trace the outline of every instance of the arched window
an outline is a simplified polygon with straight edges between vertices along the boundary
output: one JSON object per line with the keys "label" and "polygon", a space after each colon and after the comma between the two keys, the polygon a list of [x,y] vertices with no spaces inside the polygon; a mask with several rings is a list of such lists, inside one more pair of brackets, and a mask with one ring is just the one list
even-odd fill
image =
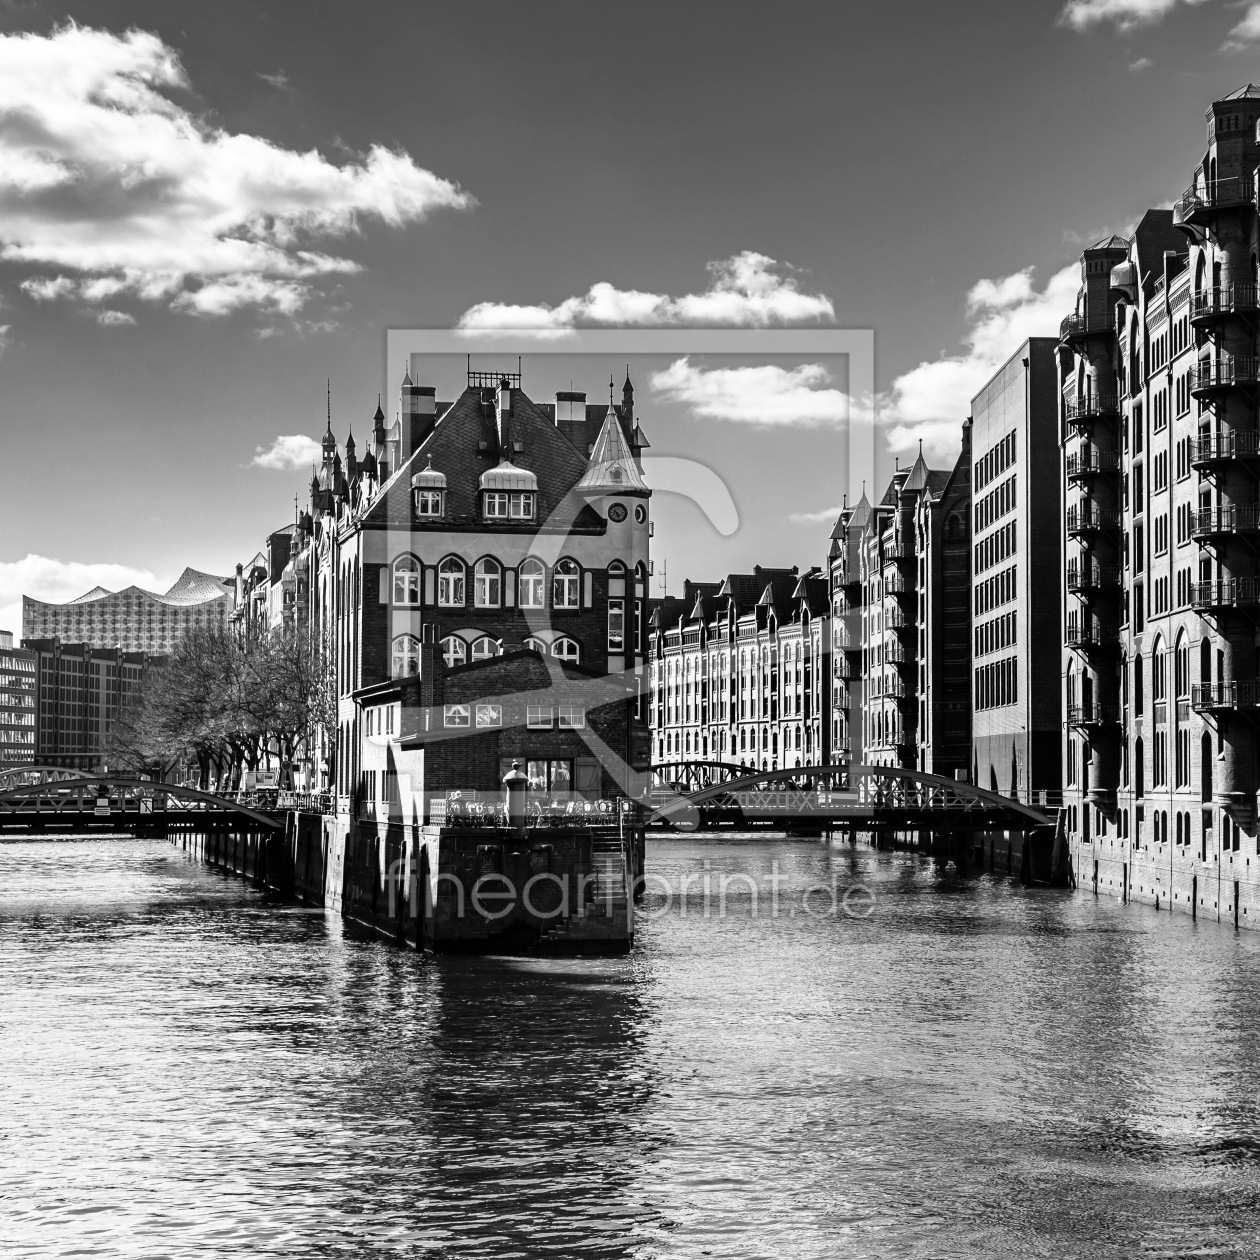
{"label": "arched window", "polygon": [[465,663],[467,658],[467,646],[464,640],[455,635],[444,638],[441,642],[444,663],[448,669]]}
{"label": "arched window", "polygon": [[546,653],[546,645],[538,638],[531,636],[525,639],[522,646],[526,649],[538,652],[545,655]]}
{"label": "arched window", "polygon": [[420,601],[420,591],[421,569],[415,558],[410,556],[402,556],[395,562],[393,570],[393,602],[397,605],[418,605]]}
{"label": "arched window", "polygon": [[608,575],[612,578],[624,578],[626,575],[626,566],[622,561],[614,559],[608,566]]}
{"label": "arched window", "polygon": [[529,558],[522,563],[519,572],[519,590],[518,601],[521,608],[543,608],[545,604],[545,567],[537,558]]}
{"label": "arched window", "polygon": [[1213,790],[1212,781],[1212,763],[1213,759],[1211,734],[1205,731],[1201,737],[1201,801],[1209,803],[1212,799]]}
{"label": "arched window", "polygon": [[570,559],[560,559],[553,569],[553,607],[559,609],[575,609],[579,607],[579,589],[580,573],[577,563]]}
{"label": "arched window", "polygon": [[1144,781],[1145,777],[1144,758],[1144,746],[1143,741],[1140,737],[1135,741],[1133,763],[1133,777],[1135,797],[1140,800],[1144,797]]}
{"label": "arched window", "polygon": [[474,605],[478,608],[499,608],[501,604],[502,586],[502,568],[495,559],[483,558],[476,563],[474,574]]}
{"label": "arched window", "polygon": [[483,635],[472,643],[471,654],[471,660],[476,661],[490,658],[499,654],[499,646],[496,640],[487,635]]}
{"label": "arched window", "polygon": [[439,564],[438,589],[438,604],[443,607],[463,607],[465,603],[465,567],[462,561],[456,557],[448,557]]}
{"label": "arched window", "polygon": [[396,677],[418,676],[419,672],[420,643],[413,635],[400,635],[393,639],[391,658],[391,676]]}
{"label": "arched window", "polygon": [[576,663],[580,656],[580,648],[576,641],[568,637],[560,637],[552,645],[551,654],[561,659]]}

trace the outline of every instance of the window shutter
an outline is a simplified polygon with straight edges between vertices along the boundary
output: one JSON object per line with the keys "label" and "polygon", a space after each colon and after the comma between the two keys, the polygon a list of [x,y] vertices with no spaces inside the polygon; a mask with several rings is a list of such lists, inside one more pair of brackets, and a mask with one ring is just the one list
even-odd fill
{"label": "window shutter", "polygon": [[390,601],[390,570],[388,566],[383,566],[379,572],[379,604],[388,605]]}
{"label": "window shutter", "polygon": [[576,760],[575,771],[575,778],[576,790],[580,795],[588,797],[599,797],[601,790],[601,769],[599,761],[593,758],[580,758]]}
{"label": "window shutter", "polygon": [[584,573],[584,607],[590,608],[593,603],[593,575],[589,570]]}

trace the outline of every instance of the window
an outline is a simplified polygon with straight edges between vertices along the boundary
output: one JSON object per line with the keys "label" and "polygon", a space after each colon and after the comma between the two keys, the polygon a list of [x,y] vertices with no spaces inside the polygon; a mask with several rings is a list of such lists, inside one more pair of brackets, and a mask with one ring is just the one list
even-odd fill
{"label": "window", "polygon": [[473,642],[470,655],[473,661],[488,659],[499,654],[499,646],[497,641],[486,634]]}
{"label": "window", "polygon": [[572,705],[559,705],[559,729],[583,729],[585,725],[585,713],[583,707]]}
{"label": "window", "polygon": [[553,643],[551,651],[552,655],[561,659],[576,663],[579,659],[580,649],[576,641],[568,637],[560,637]]}
{"label": "window", "polygon": [[415,605],[420,603],[420,565],[413,557],[403,556],[395,562],[393,572],[393,603],[400,605]]}
{"label": "window", "polygon": [[552,706],[545,706],[529,705],[527,709],[527,729],[548,730],[552,729],[554,722],[554,710]]}
{"label": "window", "polygon": [[476,727],[481,728],[496,728],[502,726],[502,706],[494,704],[484,704],[478,703],[476,707]]}
{"label": "window", "polygon": [[447,668],[451,668],[464,664],[467,658],[467,646],[461,638],[451,635],[442,640],[441,644],[444,662]]}
{"label": "window", "polygon": [[400,635],[393,640],[391,657],[392,665],[391,671],[393,677],[406,677],[419,675],[419,641],[412,635]]}
{"label": "window", "polygon": [[549,793],[554,794],[569,793],[572,789],[573,784],[572,761],[559,759],[547,760],[528,760],[526,770],[529,792],[542,794]]}
{"label": "window", "polygon": [[553,573],[553,608],[574,609],[579,608],[579,581],[580,575],[577,563],[569,559],[561,559],[555,566]]}
{"label": "window", "polygon": [[444,706],[444,726],[449,727],[468,727],[470,723],[470,707],[465,704],[451,704]]}
{"label": "window", "polygon": [[414,495],[415,510],[417,517],[438,518],[443,515],[443,501],[444,495],[442,491],[429,489],[415,489]]}
{"label": "window", "polygon": [[465,568],[463,562],[455,557],[448,557],[439,565],[438,590],[438,604],[443,607],[462,607],[465,603]]}
{"label": "window", "polygon": [[623,653],[625,648],[625,620],[624,599],[609,599],[608,604],[608,652],[616,654]]}
{"label": "window", "polygon": [[530,520],[534,518],[536,498],[535,492],[522,492],[488,491],[484,497],[484,514],[487,519],[498,520]]}
{"label": "window", "polygon": [[489,558],[483,558],[477,562],[474,572],[474,605],[479,608],[499,608],[501,603],[502,577],[501,568],[497,561]]}
{"label": "window", "polygon": [[538,638],[531,636],[525,639],[523,643],[523,647],[528,650],[536,651],[544,655],[546,654],[546,645]]}
{"label": "window", "polygon": [[545,568],[541,561],[530,557],[519,568],[519,605],[523,608],[543,608],[545,603]]}

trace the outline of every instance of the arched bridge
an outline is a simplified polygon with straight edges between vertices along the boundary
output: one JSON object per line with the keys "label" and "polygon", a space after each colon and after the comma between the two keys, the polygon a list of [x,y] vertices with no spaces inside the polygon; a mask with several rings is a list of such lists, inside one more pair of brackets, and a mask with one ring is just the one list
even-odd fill
{"label": "arched bridge", "polygon": [[134,831],[141,834],[166,834],[171,826],[198,831],[249,829],[283,830],[283,815],[263,813],[225,798],[185,786],[107,775],[97,775],[55,767],[30,766],[4,772],[0,779],[0,835],[49,830],[72,831]]}
{"label": "arched bridge", "polygon": [[[695,775],[723,773],[723,780],[687,791],[663,786],[653,790],[650,823],[688,829],[721,825],[762,824],[849,829],[853,831],[890,830],[1034,830],[1054,823],[1047,813],[1013,799],[956,780],[902,768],[860,764],[816,766],[770,771],[745,770],[731,777],[727,763],[694,763]],[[689,763],[674,763],[654,769],[653,774],[669,783],[685,783],[687,775],[667,776]]]}

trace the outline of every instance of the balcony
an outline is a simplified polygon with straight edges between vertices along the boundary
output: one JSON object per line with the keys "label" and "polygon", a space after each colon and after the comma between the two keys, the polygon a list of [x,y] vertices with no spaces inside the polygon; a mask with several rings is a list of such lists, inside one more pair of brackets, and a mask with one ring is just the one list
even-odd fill
{"label": "balcony", "polygon": [[1260,449],[1260,436],[1255,429],[1205,435],[1192,440],[1190,454],[1191,467],[1197,470],[1238,459],[1255,457]]}
{"label": "balcony", "polygon": [[1070,315],[1063,319],[1060,326],[1060,341],[1067,343],[1084,340],[1090,336],[1110,334],[1114,328],[1114,310],[1109,307],[1103,311],[1089,311],[1084,315]]}
{"label": "balcony", "polygon": [[915,554],[913,540],[909,535],[898,533],[887,538],[884,543],[883,553],[885,561],[913,559]]}
{"label": "balcony", "polygon": [[1065,646],[1079,651],[1088,652],[1117,648],[1119,644],[1116,624],[1089,617],[1068,616],[1065,634]]}
{"label": "balcony", "polygon": [[884,589],[886,593],[899,595],[914,593],[913,584],[908,582],[904,574],[899,571],[893,570],[884,579]]}
{"label": "balcony", "polygon": [[1066,529],[1069,536],[1077,537],[1106,530],[1114,530],[1118,523],[1117,513],[1112,509],[1104,509],[1092,504],[1086,503],[1073,505],[1068,508],[1066,519]]}
{"label": "balcony", "polygon": [[1066,581],[1067,591],[1078,594],[1090,594],[1108,588],[1118,593],[1120,570],[1117,564],[1079,564],[1073,561],[1068,563]]}
{"label": "balcony", "polygon": [[1252,710],[1260,706],[1260,684],[1254,681],[1234,682],[1201,683],[1192,685],[1191,706],[1197,712]]}
{"label": "balcony", "polygon": [[1197,541],[1203,541],[1218,537],[1257,533],[1257,510],[1255,506],[1243,506],[1227,505],[1222,507],[1193,510],[1189,513],[1190,536]]}
{"label": "balcony", "polygon": [[1092,393],[1082,398],[1064,400],[1064,415],[1066,422],[1079,428],[1083,428],[1099,420],[1119,416],[1118,396],[1111,393]]}
{"label": "balcony", "polygon": [[1249,205],[1254,199],[1253,186],[1250,178],[1230,177],[1195,185],[1187,189],[1174,209],[1174,222],[1176,226],[1209,224],[1220,211]]}
{"label": "balcony", "polygon": [[1191,295],[1189,306],[1189,321],[1196,327],[1208,326],[1232,315],[1252,315],[1256,313],[1258,304],[1257,285],[1249,283],[1215,287]]}
{"label": "balcony", "polygon": [[906,648],[902,643],[894,641],[886,645],[883,660],[900,665],[909,665],[914,663],[914,653]]}
{"label": "balcony", "polygon": [[1068,455],[1065,464],[1066,476],[1069,481],[1079,481],[1101,474],[1115,472],[1119,465],[1118,451],[1110,450],[1100,450],[1092,446],[1082,446],[1079,450]]}
{"label": "balcony", "polygon": [[1190,587],[1191,606],[1200,612],[1234,608],[1250,608],[1260,606],[1260,579],[1252,577],[1242,577],[1194,583]]}
{"label": "balcony", "polygon": [[1260,361],[1254,356],[1227,358],[1217,361],[1201,361],[1189,371],[1190,393],[1195,397],[1205,397],[1239,387],[1254,386],[1260,376]]}
{"label": "balcony", "polygon": [[1118,707],[1114,704],[1104,704],[1096,701],[1089,704],[1068,706],[1066,726],[1085,729],[1117,726],[1119,719]]}

